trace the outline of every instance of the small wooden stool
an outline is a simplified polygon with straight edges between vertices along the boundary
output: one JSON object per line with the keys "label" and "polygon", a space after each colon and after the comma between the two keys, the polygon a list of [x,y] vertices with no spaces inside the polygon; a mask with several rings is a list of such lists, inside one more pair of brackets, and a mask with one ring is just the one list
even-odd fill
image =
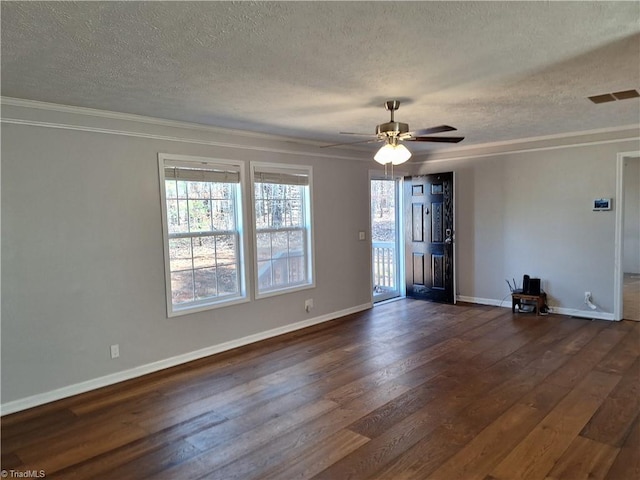
{"label": "small wooden stool", "polygon": [[546,305],[546,300],[547,300],[545,292],[542,292],[538,295],[533,295],[521,293],[512,293],[512,312],[515,313],[515,309],[516,305],[520,306],[522,300],[526,300],[531,302],[535,302],[536,306],[536,315],[540,315],[541,308]]}

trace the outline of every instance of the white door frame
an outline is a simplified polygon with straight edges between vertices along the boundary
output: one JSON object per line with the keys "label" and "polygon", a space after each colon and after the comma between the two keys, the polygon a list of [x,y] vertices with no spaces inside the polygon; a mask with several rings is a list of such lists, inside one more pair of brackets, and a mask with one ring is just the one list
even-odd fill
{"label": "white door frame", "polygon": [[624,217],[624,162],[625,158],[634,157],[640,157],[640,151],[634,151],[630,152],[621,152],[617,154],[616,169],[616,195],[615,216],[614,281],[614,320],[618,321],[623,319],[623,279],[624,275],[623,266],[623,239]]}

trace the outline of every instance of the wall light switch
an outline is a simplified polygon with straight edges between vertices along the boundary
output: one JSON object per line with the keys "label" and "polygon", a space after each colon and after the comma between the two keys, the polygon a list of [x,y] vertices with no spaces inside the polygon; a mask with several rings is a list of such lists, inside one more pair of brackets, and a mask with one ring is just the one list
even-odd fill
{"label": "wall light switch", "polygon": [[359,234],[359,240],[362,241],[366,239],[366,233],[364,231],[360,231]]}

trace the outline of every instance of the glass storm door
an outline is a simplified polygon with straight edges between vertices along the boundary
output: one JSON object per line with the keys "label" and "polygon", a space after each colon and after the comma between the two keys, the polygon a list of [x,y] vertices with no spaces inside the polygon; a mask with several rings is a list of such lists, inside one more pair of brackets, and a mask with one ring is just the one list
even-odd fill
{"label": "glass storm door", "polygon": [[372,256],[373,301],[378,302],[401,296],[402,290],[400,284],[401,280],[399,259],[400,235],[401,231],[399,219],[400,209],[398,204],[399,200],[399,190],[400,180],[392,178],[373,178],[370,183],[371,228]]}

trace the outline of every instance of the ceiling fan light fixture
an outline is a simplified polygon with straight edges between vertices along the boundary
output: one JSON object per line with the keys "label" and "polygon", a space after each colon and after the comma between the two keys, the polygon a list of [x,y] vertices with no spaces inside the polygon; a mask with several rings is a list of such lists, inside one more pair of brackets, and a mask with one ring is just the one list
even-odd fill
{"label": "ceiling fan light fixture", "polygon": [[408,161],[412,154],[404,145],[400,144],[394,145],[389,142],[378,150],[374,157],[375,161],[383,165],[390,163],[394,165],[398,165]]}
{"label": "ceiling fan light fixture", "polygon": [[[398,122],[394,121],[394,113],[399,107],[401,101],[395,100],[385,102],[385,109],[390,112],[390,121],[376,126],[376,133],[374,134],[347,132],[339,132],[342,134],[366,136],[367,137],[375,137],[375,140],[366,140],[355,142],[341,143],[324,146],[329,147],[362,143],[385,142],[385,144],[374,156],[375,161],[386,166],[387,164],[398,165],[408,161],[412,155],[410,151],[399,143],[405,141],[432,142],[447,143],[457,143],[463,140],[465,137],[453,136],[430,136],[433,134],[452,131],[456,131],[456,128],[448,125],[440,125],[424,129],[410,131],[408,123]],[[622,94],[626,92],[618,92]]]}

